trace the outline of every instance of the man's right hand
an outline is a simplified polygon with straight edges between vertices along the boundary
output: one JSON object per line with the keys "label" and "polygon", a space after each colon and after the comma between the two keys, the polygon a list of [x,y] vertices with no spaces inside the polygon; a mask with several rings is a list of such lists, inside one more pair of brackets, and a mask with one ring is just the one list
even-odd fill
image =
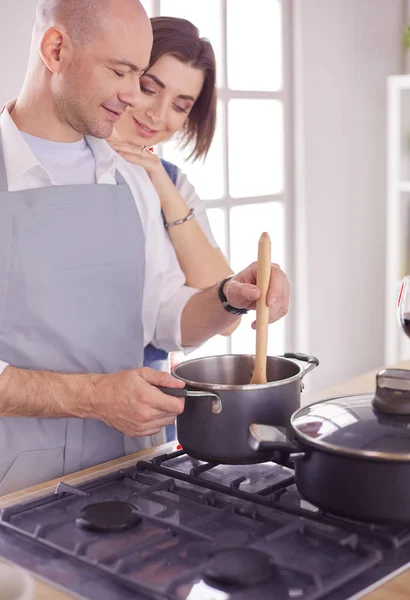
{"label": "man's right hand", "polygon": [[177,415],[183,413],[185,399],[161,393],[155,386],[173,387],[179,389],[184,387],[184,383],[165,372],[161,372],[145,367],[133,370],[121,371],[111,374],[95,376],[95,384],[91,401],[91,418],[102,420],[108,425],[129,436],[138,437],[156,434],[165,426],[173,423]]}

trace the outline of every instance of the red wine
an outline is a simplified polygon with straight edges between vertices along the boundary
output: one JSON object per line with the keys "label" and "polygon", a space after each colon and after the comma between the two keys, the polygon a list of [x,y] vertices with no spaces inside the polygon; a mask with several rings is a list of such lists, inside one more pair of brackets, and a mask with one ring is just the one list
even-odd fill
{"label": "red wine", "polygon": [[403,330],[408,337],[410,337],[410,313],[405,313],[405,314],[401,316],[401,325]]}

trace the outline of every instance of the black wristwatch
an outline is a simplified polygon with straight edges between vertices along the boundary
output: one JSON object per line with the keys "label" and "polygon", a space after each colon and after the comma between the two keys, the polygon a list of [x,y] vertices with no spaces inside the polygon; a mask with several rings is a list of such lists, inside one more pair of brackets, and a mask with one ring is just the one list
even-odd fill
{"label": "black wristwatch", "polygon": [[228,312],[232,314],[239,315],[243,315],[248,313],[248,310],[244,308],[238,308],[234,307],[229,304],[226,296],[223,290],[225,283],[234,277],[234,275],[231,275],[220,282],[217,289],[219,298],[221,302],[224,309]]}

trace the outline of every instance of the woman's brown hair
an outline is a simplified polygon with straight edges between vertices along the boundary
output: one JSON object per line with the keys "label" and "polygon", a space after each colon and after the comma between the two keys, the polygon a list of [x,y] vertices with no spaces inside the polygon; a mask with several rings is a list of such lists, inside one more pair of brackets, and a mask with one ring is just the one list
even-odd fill
{"label": "woman's brown hair", "polygon": [[153,17],[151,21],[153,32],[153,44],[149,66],[154,65],[163,55],[171,55],[182,62],[194,68],[202,70],[204,74],[204,82],[201,91],[188,116],[184,127],[181,133],[181,141],[183,149],[192,144],[193,149],[188,158],[194,161],[200,158],[205,158],[211,145],[215,131],[216,121],[216,103],[217,99],[216,86],[216,63],[213,49],[209,41],[205,38],[200,38],[198,30],[190,21],[184,19],[171,17]]}

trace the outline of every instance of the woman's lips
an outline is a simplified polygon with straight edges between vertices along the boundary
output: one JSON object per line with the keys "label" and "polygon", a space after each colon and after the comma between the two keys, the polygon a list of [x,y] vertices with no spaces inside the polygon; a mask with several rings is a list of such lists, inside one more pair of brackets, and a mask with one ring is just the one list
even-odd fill
{"label": "woman's lips", "polygon": [[155,130],[151,129],[144,125],[140,123],[137,119],[133,118],[135,125],[139,135],[142,137],[149,139],[155,136],[158,132]]}

